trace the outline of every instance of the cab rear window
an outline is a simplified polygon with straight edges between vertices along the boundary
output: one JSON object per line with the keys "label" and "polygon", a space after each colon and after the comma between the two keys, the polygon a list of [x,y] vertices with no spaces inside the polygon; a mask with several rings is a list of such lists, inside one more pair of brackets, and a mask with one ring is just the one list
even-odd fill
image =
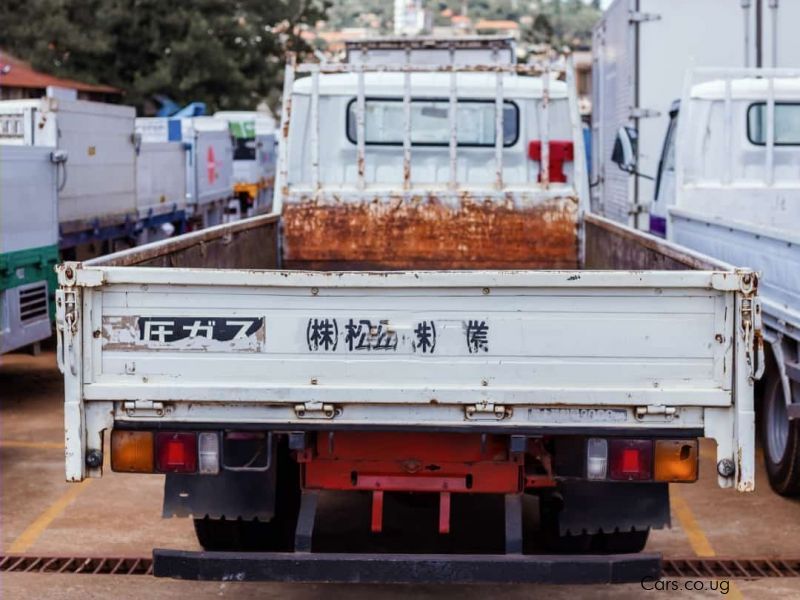
{"label": "cab rear window", "polygon": [[[774,109],[774,145],[800,145],[800,103],[792,103],[776,102]],[[759,102],[749,105],[747,115],[747,125],[748,138],[751,143],[757,145],[767,145],[767,102]]]}
{"label": "cab rear window", "polygon": [[[402,145],[405,132],[405,123],[403,103],[401,98],[366,98],[364,119],[365,145]],[[449,103],[447,99],[411,99],[411,145],[416,146],[448,146],[450,138]],[[491,100],[470,100],[458,99],[456,113],[457,146],[490,147],[495,146],[495,102]],[[519,110],[516,104],[510,101],[503,101],[503,145],[508,148],[517,142],[519,135]],[[357,143],[356,99],[348,102],[347,115],[347,137],[352,144]]]}

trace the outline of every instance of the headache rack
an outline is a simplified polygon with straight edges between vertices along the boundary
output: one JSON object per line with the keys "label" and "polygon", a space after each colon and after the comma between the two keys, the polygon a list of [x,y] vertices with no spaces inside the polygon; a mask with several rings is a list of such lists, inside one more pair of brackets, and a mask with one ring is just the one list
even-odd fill
{"label": "headache rack", "polygon": [[[542,101],[538,103],[538,121],[541,125],[539,139],[541,146],[541,165],[550,165],[549,101],[551,80],[560,79],[566,81],[572,137],[575,144],[574,181],[578,197],[588,197],[587,181],[582,146],[581,123],[578,110],[574,72],[571,56],[565,55],[558,61],[546,61],[534,64],[500,64],[462,65],[455,63],[456,47],[450,48],[450,64],[424,65],[410,64],[411,46],[406,46],[407,64],[356,64],[296,63],[293,54],[288,61],[285,70],[280,129],[282,139],[279,148],[276,188],[275,211],[280,213],[283,198],[289,194],[289,156],[288,141],[291,122],[293,85],[298,74],[311,76],[310,111],[310,126],[311,192],[317,195],[322,189],[320,170],[320,75],[355,73],[357,77],[355,109],[356,126],[357,173],[356,192],[363,192],[369,189],[366,176],[365,112],[366,106],[365,75],[369,73],[403,73],[402,99],[404,118],[402,149],[403,155],[403,171],[402,192],[409,194],[412,189],[413,174],[412,170],[411,107],[413,94],[411,76],[415,73],[449,73],[448,115],[449,121],[449,181],[444,194],[457,197],[464,187],[459,181],[457,173],[458,151],[456,110],[459,102],[457,76],[461,73],[494,73],[495,134],[494,151],[494,181],[489,192],[500,193],[507,187],[503,177],[504,141],[504,76],[513,75],[540,78],[542,87]],[[549,168],[542,167],[539,180],[530,185],[537,190],[546,191],[551,187]]]}

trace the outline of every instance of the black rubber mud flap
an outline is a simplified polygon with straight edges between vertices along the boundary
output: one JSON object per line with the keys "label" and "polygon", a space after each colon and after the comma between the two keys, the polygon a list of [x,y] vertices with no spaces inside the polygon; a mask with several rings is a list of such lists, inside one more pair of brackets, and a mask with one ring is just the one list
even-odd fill
{"label": "black rubber mud flap", "polygon": [[629,555],[572,555],[568,556],[534,555],[356,554],[326,553],[276,553],[200,552],[154,549],[154,576],[191,580],[302,582],[329,583],[504,583],[596,584],[641,582],[644,578],[659,579],[661,571],[661,555],[652,553]]}
{"label": "black rubber mud flap", "polygon": [[559,484],[559,491],[563,497],[563,507],[557,515],[560,535],[622,531],[643,531],[649,528],[658,529],[670,525],[670,515],[668,485],[663,483],[566,481]]}
{"label": "black rubber mud flap", "polygon": [[164,493],[163,518],[193,516],[197,518],[210,517],[216,519],[221,518],[250,520],[257,518],[262,521],[271,521],[275,511],[275,495],[276,491],[275,468],[262,472],[221,471],[218,475],[174,474],[166,474]]}

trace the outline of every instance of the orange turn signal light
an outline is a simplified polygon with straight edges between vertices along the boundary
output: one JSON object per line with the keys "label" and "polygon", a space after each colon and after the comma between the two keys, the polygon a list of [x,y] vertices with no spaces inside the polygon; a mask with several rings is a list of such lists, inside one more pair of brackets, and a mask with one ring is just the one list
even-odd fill
{"label": "orange turn signal light", "polygon": [[656,440],[654,456],[655,460],[654,477],[655,481],[674,482],[695,482],[698,477],[698,440]]}
{"label": "orange turn signal light", "polygon": [[130,431],[114,429],[111,433],[111,469],[116,472],[139,473],[154,473],[154,434],[150,431]]}

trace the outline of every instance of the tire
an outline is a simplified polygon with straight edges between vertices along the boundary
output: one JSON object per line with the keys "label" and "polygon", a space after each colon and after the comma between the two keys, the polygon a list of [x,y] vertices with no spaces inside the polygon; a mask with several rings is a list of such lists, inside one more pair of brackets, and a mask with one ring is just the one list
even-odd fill
{"label": "tire", "polygon": [[761,408],[761,430],[764,453],[765,465],[770,485],[775,492],[784,496],[800,496],[800,420],[789,421],[786,412],[785,396],[780,377],[773,371],[764,386]]}
{"label": "tire", "polygon": [[243,540],[243,532],[242,523],[238,521],[222,519],[212,519],[207,517],[202,519],[194,519],[194,527],[197,540],[200,545],[204,550],[211,551],[233,551],[241,549],[244,545]]}
{"label": "tire", "polygon": [[[293,459],[285,445],[277,447],[275,516],[268,523],[256,520],[246,521],[239,519],[214,519],[207,517],[200,519],[194,519],[195,534],[199,544],[208,551],[292,551],[294,543],[294,535],[300,502],[299,466]],[[253,476],[264,476],[260,473]]]}
{"label": "tire", "polygon": [[649,528],[642,531],[631,531],[607,533],[601,533],[592,535],[592,551],[603,554],[624,554],[641,552],[644,548],[647,542],[650,530]]}

